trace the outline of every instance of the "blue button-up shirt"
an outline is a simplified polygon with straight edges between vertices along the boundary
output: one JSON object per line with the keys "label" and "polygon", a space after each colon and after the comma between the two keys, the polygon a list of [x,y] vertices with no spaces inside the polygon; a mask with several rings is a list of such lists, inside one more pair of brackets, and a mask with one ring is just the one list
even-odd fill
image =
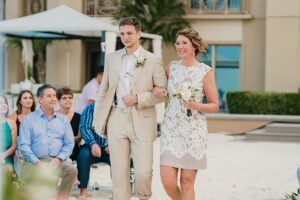
{"label": "blue button-up shirt", "polygon": [[93,103],[91,104],[90,104],[86,107],[81,115],[80,122],[80,130],[82,137],[84,140],[86,144],[92,145],[96,143],[101,147],[103,148],[104,147],[107,145],[107,139],[105,138],[100,137],[95,131],[92,125],[93,119],[94,107],[94,103]]}
{"label": "blue button-up shirt", "polygon": [[40,158],[53,157],[57,157],[65,160],[71,155],[74,145],[74,138],[72,129],[70,123],[66,117],[56,112],[49,119],[41,109],[37,109],[37,110],[27,115],[22,121],[20,127],[20,134],[18,144],[18,148],[23,155],[25,160],[32,163],[37,163]]}

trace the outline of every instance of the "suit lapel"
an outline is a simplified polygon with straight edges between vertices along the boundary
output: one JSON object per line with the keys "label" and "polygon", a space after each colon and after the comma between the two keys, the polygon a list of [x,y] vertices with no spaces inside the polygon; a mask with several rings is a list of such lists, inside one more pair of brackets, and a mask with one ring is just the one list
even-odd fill
{"label": "suit lapel", "polygon": [[[138,68],[134,70],[134,73],[132,78],[130,87],[130,91],[132,91],[133,87],[135,84],[137,80],[138,76],[142,70],[145,66],[142,66],[138,67]],[[142,48],[141,48],[138,59],[138,61],[143,58],[146,58],[146,51]],[[146,59],[145,64],[146,66],[147,61]]]}
{"label": "suit lapel", "polygon": [[116,75],[114,76],[115,78],[113,82],[116,83],[119,79],[120,74],[122,69],[122,57],[124,54],[125,49],[121,49],[123,50],[119,51],[119,55],[118,56],[113,59],[115,59],[114,66],[114,72],[116,73],[112,73]]}

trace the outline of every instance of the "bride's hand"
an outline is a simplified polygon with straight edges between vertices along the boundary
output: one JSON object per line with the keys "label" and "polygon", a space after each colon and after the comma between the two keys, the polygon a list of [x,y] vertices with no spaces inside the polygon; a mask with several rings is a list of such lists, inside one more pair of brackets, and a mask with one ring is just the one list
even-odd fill
{"label": "bride's hand", "polygon": [[191,101],[185,102],[187,101],[183,101],[183,106],[188,109],[193,110],[199,110],[199,103],[194,102],[196,101]]}
{"label": "bride's hand", "polygon": [[155,96],[160,97],[166,97],[167,95],[167,91],[163,88],[162,88],[155,86],[152,91]]}

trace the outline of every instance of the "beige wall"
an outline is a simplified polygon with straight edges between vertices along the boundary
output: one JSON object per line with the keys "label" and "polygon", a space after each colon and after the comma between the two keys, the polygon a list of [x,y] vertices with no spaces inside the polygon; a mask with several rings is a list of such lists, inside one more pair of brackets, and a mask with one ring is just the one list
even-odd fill
{"label": "beige wall", "polygon": [[216,43],[232,43],[236,44],[237,43],[241,43],[242,37],[242,20],[233,20],[235,19],[227,20],[206,20],[203,19],[195,21],[191,21],[191,27],[198,31],[200,35],[206,42],[215,44]]}
{"label": "beige wall", "polygon": [[6,0],[5,3],[5,19],[10,19],[19,17],[23,16],[24,9],[23,4],[24,1],[22,0]]}
{"label": "beige wall", "polygon": [[46,82],[54,85],[58,87],[63,86],[68,86],[76,90],[81,89],[82,65],[82,42],[79,40],[69,40],[67,41],[56,41],[52,44],[47,47],[46,75]]}
{"label": "beige wall", "polygon": [[265,0],[251,0],[248,5],[249,5],[249,9],[253,19],[243,21],[242,35],[241,56],[240,81],[240,86],[241,90],[262,91],[264,90],[265,66],[265,15],[266,5]]}
{"label": "beige wall", "polygon": [[21,62],[21,53],[20,49],[14,48],[6,47],[5,60],[5,78],[6,76],[5,83],[5,89],[10,89],[11,82],[12,83],[17,83],[25,79],[25,76],[23,66]]}
{"label": "beige wall", "polygon": [[[19,82],[25,78],[24,73],[23,66],[21,62],[21,53],[20,49],[9,47],[8,47],[6,43],[5,54],[5,78],[6,76],[5,83],[5,88],[6,90],[10,89],[10,84],[13,83]],[[23,1],[17,0],[10,0],[5,2],[5,19],[11,19],[23,16]]]}
{"label": "beige wall", "polygon": [[[80,90],[83,84],[85,76],[85,49],[82,40],[60,40],[55,42],[47,48],[47,59],[46,66],[47,64],[46,77],[46,82],[52,84],[56,86],[68,86],[75,90]],[[59,5],[64,4],[80,12],[84,11],[83,10],[83,0],[52,0],[47,2],[47,9],[55,7]]]}
{"label": "beige wall", "polygon": [[279,0],[267,0],[266,29],[266,56],[265,71],[266,69],[265,78],[265,91],[271,91],[297,92],[299,87],[299,17],[299,0],[289,0],[288,2]]}
{"label": "beige wall", "polygon": [[75,10],[79,11],[77,12],[82,12],[83,10],[83,0],[48,0],[47,3],[47,9],[53,8],[59,5],[64,4],[74,9]]}

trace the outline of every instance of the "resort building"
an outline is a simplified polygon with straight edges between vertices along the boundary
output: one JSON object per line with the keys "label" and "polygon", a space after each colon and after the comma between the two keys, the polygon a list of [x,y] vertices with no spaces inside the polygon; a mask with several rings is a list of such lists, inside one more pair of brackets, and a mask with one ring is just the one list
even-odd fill
{"label": "resort building", "polygon": [[[208,45],[208,52],[206,56],[199,58],[215,70],[220,99],[225,101],[225,92],[234,90],[298,92],[300,87],[300,10],[300,0],[289,0],[285,1],[279,0],[183,0],[186,12],[185,18],[189,21],[192,27],[197,30]],[[85,83],[92,77],[93,70],[102,63],[99,57],[101,50],[100,41],[95,39],[54,41],[45,49],[46,61],[45,82],[58,86],[67,85],[76,90],[80,90]],[[108,23],[112,22],[112,16],[119,4],[119,0],[6,0],[4,6],[5,20],[33,14],[39,12],[53,8],[59,5],[64,4],[82,13]],[[5,46],[5,89],[9,90],[11,83],[20,82],[25,78],[21,61],[21,50]],[[165,66],[171,60],[176,58],[175,48],[171,45],[163,45],[162,54]],[[122,48],[121,44],[117,41],[117,48]]]}

